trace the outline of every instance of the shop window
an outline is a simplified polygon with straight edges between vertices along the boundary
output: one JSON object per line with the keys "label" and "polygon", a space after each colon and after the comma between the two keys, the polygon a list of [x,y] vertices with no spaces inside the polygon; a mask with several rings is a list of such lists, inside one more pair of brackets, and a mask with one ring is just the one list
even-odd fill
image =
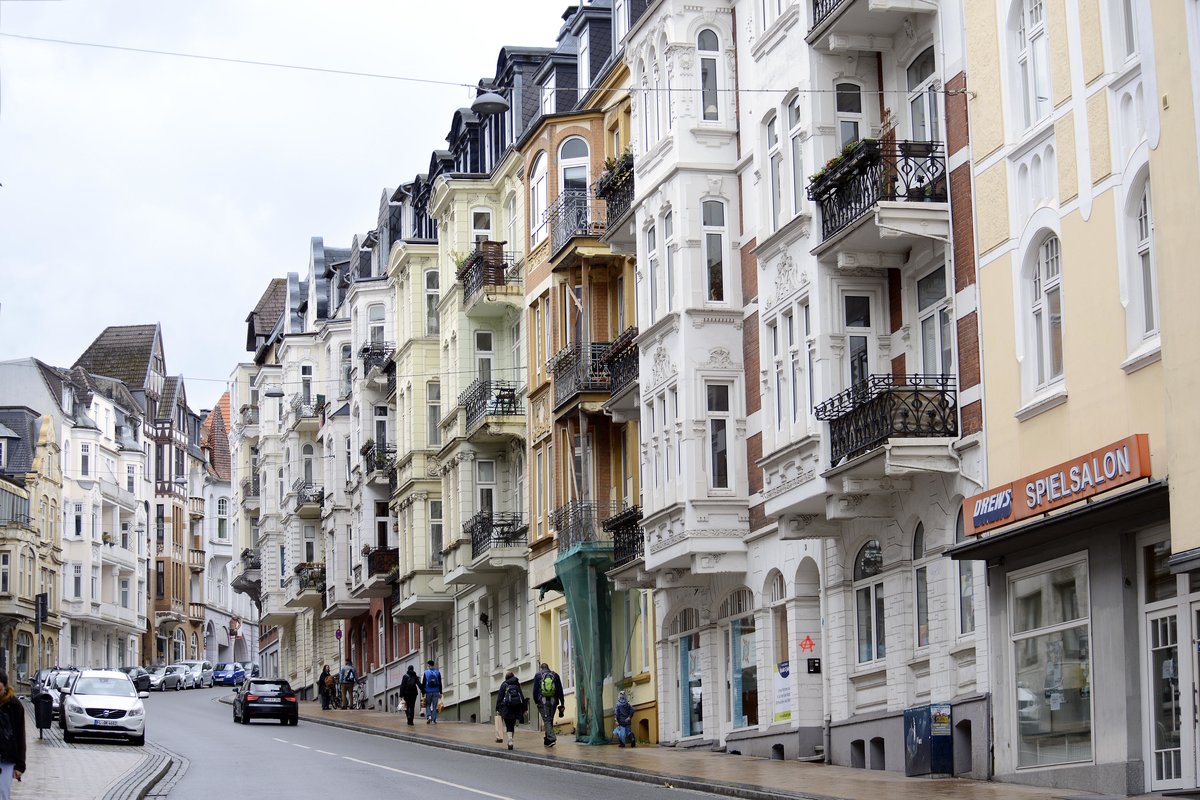
{"label": "shop window", "polygon": [[1010,580],[1012,642],[1014,649],[1017,731],[1017,767],[1034,767],[1091,760],[1092,754],[1088,565],[1085,560],[1049,566],[1036,573],[1021,575]]}
{"label": "shop window", "polygon": [[756,726],[758,721],[757,648],[757,628],[753,610],[753,596],[749,589],[740,589],[730,596],[721,606],[721,616],[729,619],[725,648],[726,662],[730,671],[730,721],[734,727]]}
{"label": "shop window", "polygon": [[[963,635],[973,633],[975,629],[974,586],[974,564],[970,561],[957,561],[959,590],[958,605],[958,634]],[[965,541],[965,534],[963,513],[960,507],[956,521],[955,536],[955,543],[961,543]]]}
{"label": "shop window", "polygon": [[1142,548],[1145,597],[1146,604],[1175,598],[1178,590],[1176,576],[1168,568],[1168,560],[1171,554],[1171,546],[1169,541],[1164,540]]}
{"label": "shop window", "polygon": [[681,737],[698,736],[704,733],[703,714],[703,674],[699,630],[700,623],[698,611],[692,607],[680,611],[668,628],[668,636],[675,640],[672,652],[674,662],[677,666],[677,685],[679,689],[680,733]]}
{"label": "shop window", "polygon": [[855,561],[853,573],[856,607],[857,659],[859,663],[867,663],[884,659],[886,653],[884,618],[884,601],[882,573],[883,562],[881,544],[876,540],[870,540],[861,548]]}

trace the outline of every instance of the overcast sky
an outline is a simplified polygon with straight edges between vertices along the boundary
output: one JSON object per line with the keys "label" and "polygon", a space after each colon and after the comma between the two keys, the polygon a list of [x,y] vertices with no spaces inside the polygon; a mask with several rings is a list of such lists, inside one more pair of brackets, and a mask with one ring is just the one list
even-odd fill
{"label": "overcast sky", "polygon": [[[426,170],[432,150],[443,146],[454,109],[470,104],[470,90],[27,41],[0,35],[0,360],[31,355],[67,367],[106,325],[162,323],[168,371],[185,375],[191,406],[204,409],[214,404],[235,364],[246,359],[244,319],[271,278],[306,268],[309,237],[323,236],[327,244],[348,247],[352,234],[374,228],[381,191]],[[553,46],[568,0],[324,0],[210,0],[177,4],[150,0],[0,0],[0,32],[151,49],[465,82],[494,74],[498,50],[505,45]]]}

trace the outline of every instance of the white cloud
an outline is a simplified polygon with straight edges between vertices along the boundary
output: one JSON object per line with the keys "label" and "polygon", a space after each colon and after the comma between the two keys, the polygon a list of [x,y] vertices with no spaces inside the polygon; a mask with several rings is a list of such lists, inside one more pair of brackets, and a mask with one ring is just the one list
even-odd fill
{"label": "white cloud", "polygon": [[[223,389],[221,381],[246,354],[244,320],[270,278],[304,269],[311,235],[338,246],[374,226],[380,192],[426,170],[431,150],[442,147],[454,109],[470,103],[469,89],[204,61],[0,38],[0,359],[30,355],[67,366],[105,325],[162,322],[169,371],[185,374],[193,407],[209,407]],[[180,5],[140,0],[2,3],[0,30],[7,33],[472,83],[491,74],[503,45],[552,46],[565,0],[447,0],[443,2],[279,2],[235,0]]]}

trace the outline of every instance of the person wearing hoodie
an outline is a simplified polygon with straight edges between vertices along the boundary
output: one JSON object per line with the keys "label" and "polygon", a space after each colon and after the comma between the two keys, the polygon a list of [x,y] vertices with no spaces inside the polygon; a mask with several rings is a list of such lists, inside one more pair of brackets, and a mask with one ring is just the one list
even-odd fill
{"label": "person wearing hoodie", "polygon": [[625,692],[621,691],[614,709],[614,720],[616,724],[615,732],[619,740],[620,747],[624,748],[628,744],[632,747],[636,747],[636,740],[632,731],[633,708],[628,699]]}
{"label": "person wearing hoodie", "polygon": [[25,713],[11,686],[7,672],[0,669],[0,800],[10,800],[12,780],[20,781],[26,769],[26,750]]}
{"label": "person wearing hoodie", "polygon": [[405,704],[405,710],[408,726],[414,726],[414,716],[417,705],[417,700],[420,688],[420,681],[413,666],[409,665],[400,685],[400,694]]}
{"label": "person wearing hoodie", "polygon": [[528,707],[528,701],[522,692],[519,680],[512,671],[508,671],[502,684],[497,694],[496,711],[504,721],[505,726],[508,750],[514,750],[514,732],[517,722],[524,722]]}
{"label": "person wearing hoodie", "polygon": [[334,680],[333,679],[328,665],[324,665],[317,681],[317,686],[322,710],[328,710],[330,706],[331,697]]}

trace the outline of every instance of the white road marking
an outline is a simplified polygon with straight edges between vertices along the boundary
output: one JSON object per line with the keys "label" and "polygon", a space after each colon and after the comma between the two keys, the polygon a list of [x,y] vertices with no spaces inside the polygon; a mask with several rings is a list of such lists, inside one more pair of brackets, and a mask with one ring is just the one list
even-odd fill
{"label": "white road marking", "polygon": [[299,748],[306,749],[312,749],[311,747],[296,743],[292,743],[294,747],[295,746]]}
{"label": "white road marking", "polygon": [[277,737],[271,737],[276,741],[282,743],[288,743],[287,740],[284,740]]}
{"label": "white road marking", "polygon": [[338,754],[318,749],[315,752],[327,755],[335,756]]}
{"label": "white road marking", "polygon": [[413,772],[350,757],[344,755],[344,759],[361,764],[376,767],[396,773],[424,780],[497,800],[515,800],[514,798],[489,792],[444,780],[424,774]]}

